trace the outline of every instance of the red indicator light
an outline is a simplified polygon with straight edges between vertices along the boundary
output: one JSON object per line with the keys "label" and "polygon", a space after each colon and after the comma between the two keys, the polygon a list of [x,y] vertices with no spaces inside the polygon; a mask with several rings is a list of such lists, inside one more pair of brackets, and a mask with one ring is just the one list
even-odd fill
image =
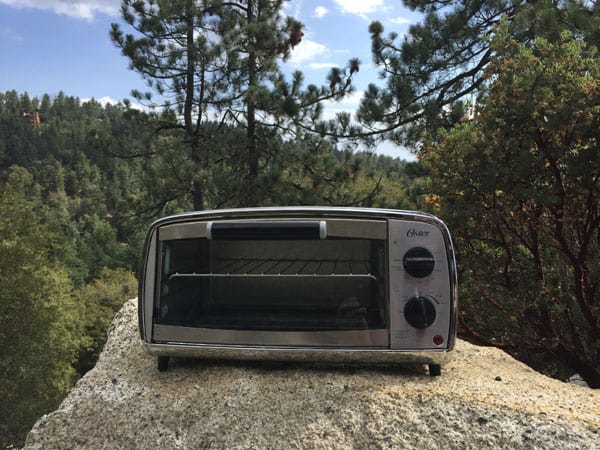
{"label": "red indicator light", "polygon": [[433,337],[433,342],[435,345],[439,345],[443,344],[444,340],[444,339],[441,335],[437,335]]}

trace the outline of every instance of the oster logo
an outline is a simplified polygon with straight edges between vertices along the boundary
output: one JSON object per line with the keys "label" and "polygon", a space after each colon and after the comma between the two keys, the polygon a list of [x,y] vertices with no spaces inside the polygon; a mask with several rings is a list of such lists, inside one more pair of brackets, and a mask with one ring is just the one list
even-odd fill
{"label": "oster logo", "polygon": [[412,228],[407,231],[406,235],[408,238],[423,237],[428,237],[429,233],[429,231],[414,229],[416,228]]}

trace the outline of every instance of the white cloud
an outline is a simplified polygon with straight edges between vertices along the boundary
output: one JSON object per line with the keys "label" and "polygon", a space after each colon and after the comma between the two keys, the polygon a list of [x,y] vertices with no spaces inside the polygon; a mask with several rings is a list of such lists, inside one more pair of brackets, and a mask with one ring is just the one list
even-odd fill
{"label": "white cloud", "polygon": [[[299,45],[295,47],[288,62],[291,66],[316,70],[323,69],[328,69],[334,67],[338,67],[339,63],[334,62],[335,56],[340,53],[348,53],[344,50],[332,50],[324,45],[309,39],[303,39]],[[332,61],[332,56],[334,57]]]}
{"label": "white cloud", "polygon": [[337,113],[348,113],[352,115],[356,112],[365,91],[355,91],[345,96],[340,101],[330,100],[325,102],[324,105],[322,118],[326,120],[334,119]]}
{"label": "white cloud", "polygon": [[404,17],[396,17],[398,18],[389,19],[388,22],[392,24],[399,25],[409,24],[412,23],[412,20]]}
{"label": "white cloud", "polygon": [[388,140],[385,140],[376,146],[375,153],[405,160],[414,162],[417,161],[417,157],[415,153],[411,152],[409,149],[397,145]]}
{"label": "white cloud", "polygon": [[363,97],[365,92],[362,90],[357,90],[348,95],[342,100],[342,104],[348,105],[352,105],[354,107],[358,107]]}
{"label": "white cloud", "polygon": [[337,64],[333,62],[313,62],[307,64],[307,67],[311,69],[317,69],[315,70],[322,69],[326,69],[339,66]]}
{"label": "white cloud", "polygon": [[291,65],[296,66],[306,65],[308,63],[313,62],[318,58],[322,58],[330,54],[330,50],[324,45],[308,39],[303,39],[298,46],[296,46],[292,52],[290,59],[288,61]]}
{"label": "white cloud", "polygon": [[91,20],[99,13],[114,16],[119,14],[120,0],[0,0],[0,3],[19,8],[30,8],[35,9],[48,10],[58,14],[82,19]]}
{"label": "white cloud", "polygon": [[302,6],[302,0],[291,0],[289,1],[284,3],[283,8],[284,13],[287,15],[291,16],[297,20],[301,19],[300,18]]}
{"label": "white cloud", "polygon": [[[99,98],[85,98],[81,99],[81,103],[86,103],[92,101],[92,100],[98,103],[104,107],[108,104],[113,105],[123,104],[123,101],[119,101],[112,98],[113,97],[106,96]],[[150,112],[152,109],[146,106],[130,100],[129,105],[130,108],[145,112]]]}
{"label": "white cloud", "polygon": [[81,103],[86,103],[92,101],[92,100],[96,102],[101,104],[102,106],[106,106],[107,104],[116,105],[120,102],[108,96],[105,96],[101,98],[83,98],[81,99]]}
{"label": "white cloud", "polygon": [[367,14],[379,11],[385,8],[384,0],[333,0],[340,8],[342,12],[352,14],[358,15],[363,17]]}
{"label": "white cloud", "polygon": [[324,16],[328,14],[329,10],[323,6],[317,6],[314,11],[314,17],[319,18],[319,19],[324,17]]}

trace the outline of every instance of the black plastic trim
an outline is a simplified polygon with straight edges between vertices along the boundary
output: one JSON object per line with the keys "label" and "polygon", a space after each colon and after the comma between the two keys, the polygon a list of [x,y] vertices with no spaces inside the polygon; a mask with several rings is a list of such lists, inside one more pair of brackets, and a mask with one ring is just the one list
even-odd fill
{"label": "black plastic trim", "polygon": [[319,240],[321,236],[320,228],[321,224],[319,221],[293,221],[287,222],[283,221],[267,222],[210,222],[209,238],[215,240]]}

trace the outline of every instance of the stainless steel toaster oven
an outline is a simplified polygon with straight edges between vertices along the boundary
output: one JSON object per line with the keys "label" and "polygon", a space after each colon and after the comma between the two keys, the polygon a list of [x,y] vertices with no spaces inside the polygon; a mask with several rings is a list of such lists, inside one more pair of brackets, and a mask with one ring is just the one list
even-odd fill
{"label": "stainless steel toaster oven", "polygon": [[151,225],[147,236],[140,273],[139,306],[140,332],[145,349],[158,357],[158,370],[167,370],[170,357],[188,357],[296,360],[373,363],[411,362],[429,365],[430,375],[438,375],[455,343],[457,307],[457,276],[451,236],[443,222],[429,214],[396,210],[325,207],[282,207],[220,210],[186,213],[163,218]]}

